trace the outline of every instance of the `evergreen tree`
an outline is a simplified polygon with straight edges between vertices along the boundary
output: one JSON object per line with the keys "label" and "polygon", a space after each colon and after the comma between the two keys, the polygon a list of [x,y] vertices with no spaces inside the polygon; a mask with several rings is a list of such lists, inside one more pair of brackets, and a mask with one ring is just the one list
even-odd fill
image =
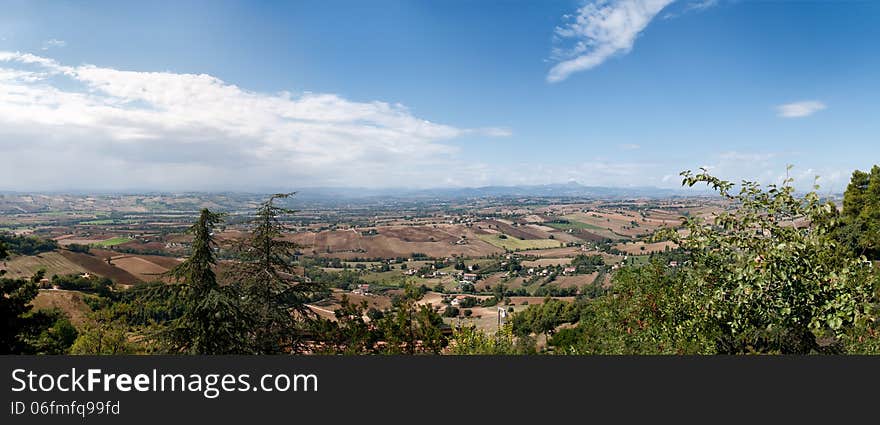
{"label": "evergreen tree", "polygon": [[843,209],[841,224],[836,232],[837,239],[854,252],[875,259],[880,258],[880,167],[874,165],[870,172],[854,171],[851,180],[844,194]]}
{"label": "evergreen tree", "polygon": [[28,328],[29,322],[25,316],[32,308],[29,304],[37,294],[37,286],[33,280],[0,278],[0,319],[3,323],[0,327],[0,354],[18,354],[26,351],[26,344],[19,336]]}
{"label": "evergreen tree", "polygon": [[107,310],[100,310],[91,314],[89,322],[78,336],[70,349],[72,354],[83,355],[113,355],[132,354],[137,352],[137,346],[130,341],[124,325]]}
{"label": "evergreen tree", "polygon": [[240,296],[237,285],[219,285],[214,270],[216,263],[215,250],[217,246],[213,236],[213,230],[222,220],[222,215],[203,209],[197,222],[188,231],[193,234],[192,252],[186,260],[169,271],[169,275],[175,279],[176,284],[164,288],[172,288],[171,301],[184,309],[181,316],[171,321],[170,325],[162,332],[162,336],[171,352],[194,354],[226,354],[247,352],[247,330],[251,324],[248,313],[240,304]]}
{"label": "evergreen tree", "polygon": [[392,309],[381,318],[377,324],[387,345],[385,351],[390,354],[407,354],[428,353],[439,354],[448,342],[442,331],[443,321],[441,316],[435,311],[431,305],[420,305],[416,303],[425,292],[413,285],[407,285],[403,296],[394,299]]}
{"label": "evergreen tree", "polygon": [[37,283],[43,278],[43,272],[39,272],[29,279],[14,279],[0,278],[0,338],[0,354],[65,354],[76,336],[76,330],[72,328],[67,318],[58,311],[34,311],[31,303],[38,293]]}
{"label": "evergreen tree", "polygon": [[287,353],[301,351],[304,330],[316,317],[306,304],[310,297],[321,289],[321,285],[294,274],[295,243],[282,239],[288,229],[280,220],[280,216],[294,213],[296,211],[275,205],[276,200],[289,198],[294,193],[282,193],[273,195],[261,204],[252,222],[254,226],[250,238],[246,240],[242,250],[245,261],[236,266],[234,275],[242,279],[246,301],[256,316],[257,324],[253,329],[252,341],[254,352],[265,354]]}

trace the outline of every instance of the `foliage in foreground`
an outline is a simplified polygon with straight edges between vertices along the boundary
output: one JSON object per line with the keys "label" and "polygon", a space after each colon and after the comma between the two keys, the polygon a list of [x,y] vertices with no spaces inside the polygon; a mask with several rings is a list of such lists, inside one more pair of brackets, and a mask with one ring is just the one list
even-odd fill
{"label": "foliage in foreground", "polygon": [[449,343],[449,339],[444,332],[445,326],[441,317],[430,304],[417,304],[424,292],[419,288],[411,285],[406,285],[403,295],[394,298],[390,309],[383,311],[368,308],[366,302],[359,304],[351,304],[345,296],[342,300],[341,307],[335,312],[336,322],[325,320],[316,322],[314,327],[319,345],[314,351],[327,354],[440,354]]}
{"label": "foliage in foreground", "polygon": [[880,259],[880,166],[875,165],[868,173],[857,170],[853,172],[850,183],[845,191],[841,224],[837,230],[836,236],[839,241],[857,255],[864,255],[868,258],[874,260]]}
{"label": "foliage in foreground", "polygon": [[0,354],[64,354],[68,352],[69,348],[77,337],[77,330],[63,313],[57,310],[44,310],[34,311],[31,302],[36,296],[38,292],[37,282],[43,277],[42,272],[29,279],[10,279],[0,277],[0,333]]}
{"label": "foliage in foreground", "polygon": [[561,331],[551,341],[560,351],[575,353],[724,353],[835,353],[861,350],[852,342],[869,339],[873,320],[872,307],[877,302],[873,265],[863,257],[854,255],[839,246],[833,235],[840,223],[840,217],[834,203],[822,201],[815,191],[798,198],[788,179],[781,186],[771,185],[764,191],[757,183],[743,182],[738,193],[732,193],[733,184],[704,173],[682,172],[686,186],[705,183],[732,202],[733,209],[716,215],[709,222],[697,217],[685,218],[683,231],[665,230],[656,236],[673,241],[689,254],[689,260],[677,270],[658,263],[644,267],[626,269],[617,274],[612,292],[593,301],[583,313],[577,328]]}
{"label": "foliage in foreground", "polygon": [[538,354],[534,339],[527,335],[518,337],[514,335],[514,326],[509,323],[493,334],[481,331],[472,326],[463,327],[454,331],[451,344],[450,353],[456,355],[519,355]]}

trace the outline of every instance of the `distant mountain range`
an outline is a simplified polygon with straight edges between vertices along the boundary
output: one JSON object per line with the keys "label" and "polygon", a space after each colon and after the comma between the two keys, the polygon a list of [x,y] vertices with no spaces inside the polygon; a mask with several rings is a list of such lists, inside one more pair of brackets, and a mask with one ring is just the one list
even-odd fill
{"label": "distant mountain range", "polygon": [[307,188],[297,191],[297,198],[303,200],[352,199],[383,198],[412,199],[459,199],[497,197],[502,198],[525,197],[548,197],[561,198],[570,197],[603,199],[660,198],[679,196],[691,196],[703,194],[700,190],[686,191],[679,189],[667,189],[652,187],[609,187],[587,186],[574,182],[561,184],[506,186],[490,186],[471,188],[396,189],[342,188]]}
{"label": "distant mountain range", "polygon": [[196,211],[201,208],[231,211],[250,211],[267,198],[267,194],[295,190],[297,195],[291,200],[282,204],[294,205],[311,204],[315,206],[336,206],[350,204],[370,204],[374,205],[457,200],[537,198],[616,200],[627,199],[653,199],[704,195],[711,194],[703,189],[684,190],[649,187],[608,187],[586,186],[573,182],[564,184],[508,186],[489,186],[473,188],[443,188],[425,189],[383,188],[330,188],[326,187],[278,190],[265,189],[251,192],[157,192],[153,191],[99,192],[74,191],[62,192],[0,192],[0,214],[6,214],[63,211],[113,211],[126,212],[149,211]]}

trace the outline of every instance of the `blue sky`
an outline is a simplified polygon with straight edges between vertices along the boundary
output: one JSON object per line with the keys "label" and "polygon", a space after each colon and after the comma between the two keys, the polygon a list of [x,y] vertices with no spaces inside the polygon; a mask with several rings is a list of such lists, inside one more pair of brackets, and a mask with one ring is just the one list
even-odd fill
{"label": "blue sky", "polygon": [[[280,2],[0,2],[0,145],[6,166],[0,169],[0,190],[128,189],[254,190],[259,188],[324,186],[419,187],[536,184],[575,181],[588,185],[676,187],[680,170],[707,166],[724,178],[777,182],[790,162],[798,185],[807,188],[816,174],[826,190],[841,190],[853,169],[868,169],[878,156],[880,63],[875,44],[880,38],[880,4],[873,2],[762,2],[711,0],[508,1]],[[29,172],[37,162],[43,172]]]}

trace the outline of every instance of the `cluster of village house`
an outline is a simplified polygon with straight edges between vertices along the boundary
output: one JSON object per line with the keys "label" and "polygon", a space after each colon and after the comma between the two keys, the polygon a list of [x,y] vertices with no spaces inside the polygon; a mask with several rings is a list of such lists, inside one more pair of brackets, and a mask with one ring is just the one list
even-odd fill
{"label": "cluster of village house", "polygon": [[[449,275],[453,275],[458,279],[460,284],[472,283],[477,281],[480,276],[476,273],[472,273],[474,270],[474,265],[469,265],[466,271],[447,272],[438,270],[434,270],[428,273],[421,274],[420,277],[425,278],[438,278]],[[550,267],[539,267],[541,268],[530,267],[526,271],[529,276],[547,276],[552,272]],[[363,295],[369,294],[369,284],[361,284],[352,291],[352,293]],[[572,266],[567,266],[562,269],[562,276],[577,275],[577,268]],[[419,274],[420,270],[415,268],[410,268],[402,272],[407,276],[413,276]],[[670,261],[667,266],[674,268],[678,266],[678,261]],[[622,263],[618,263],[611,266],[611,270],[618,270]],[[585,245],[581,247],[581,251],[587,252],[590,249]],[[446,258],[447,263],[451,263],[457,260],[454,258]],[[500,266],[506,266],[508,261],[503,261]],[[507,254],[506,259],[510,260],[514,257]],[[623,256],[623,262],[624,264],[629,256]],[[395,263],[395,260],[389,260],[389,263]],[[430,267],[434,269],[435,265]]]}

